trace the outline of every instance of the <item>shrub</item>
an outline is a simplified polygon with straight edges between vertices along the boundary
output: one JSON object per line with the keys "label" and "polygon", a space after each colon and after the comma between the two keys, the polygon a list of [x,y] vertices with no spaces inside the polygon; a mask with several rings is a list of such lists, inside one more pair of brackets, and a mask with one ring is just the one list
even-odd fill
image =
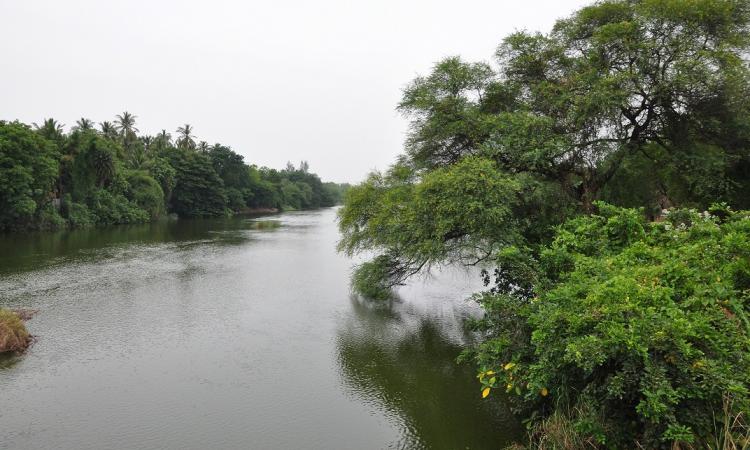
{"label": "shrub", "polygon": [[67,224],[65,220],[51,204],[47,204],[46,206],[38,210],[37,213],[36,223],[37,228],[45,230],[55,230],[65,228]]}
{"label": "shrub", "polygon": [[[750,406],[750,213],[725,211],[723,216],[686,210],[671,212],[662,223],[645,223],[640,212],[599,203],[599,214],[573,219],[560,227],[553,242],[542,252],[540,263],[543,281],[537,284],[536,296],[527,299],[516,296],[487,293],[478,298],[488,311],[482,324],[489,337],[477,350],[485,387],[498,388],[514,393],[514,406],[538,424],[552,414],[569,416],[573,427],[602,446],[618,448],[666,448],[675,442],[706,447],[715,437],[727,415],[748,417]],[[567,414],[584,407],[592,413],[584,416]],[[725,399],[733,398],[731,410],[725,411]]]}
{"label": "shrub", "polygon": [[94,225],[96,221],[96,219],[85,204],[73,202],[70,194],[66,194],[63,198],[62,205],[62,214],[67,219],[70,226],[73,227],[86,227]]}
{"label": "shrub", "polygon": [[140,208],[146,211],[151,218],[157,218],[164,213],[165,209],[164,200],[164,192],[158,182],[146,172],[142,171],[132,171],[126,174],[128,185],[127,193],[128,198]]}
{"label": "shrub", "polygon": [[96,224],[100,225],[121,224],[146,222],[150,219],[148,212],[138,207],[135,203],[131,202],[121,194],[113,194],[107,190],[101,189],[93,192],[89,200],[89,206],[92,214],[95,218]]}
{"label": "shrub", "polygon": [[21,318],[14,312],[0,308],[0,353],[11,352],[22,352],[27,348],[31,340],[31,338]]}

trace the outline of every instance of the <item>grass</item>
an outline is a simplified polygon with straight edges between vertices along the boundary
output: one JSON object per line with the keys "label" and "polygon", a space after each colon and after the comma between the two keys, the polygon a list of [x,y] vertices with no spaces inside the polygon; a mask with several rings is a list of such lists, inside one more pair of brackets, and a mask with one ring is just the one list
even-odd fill
{"label": "grass", "polygon": [[19,353],[25,351],[31,342],[31,336],[27,330],[23,321],[16,312],[5,309],[0,309],[0,353],[14,352]]}

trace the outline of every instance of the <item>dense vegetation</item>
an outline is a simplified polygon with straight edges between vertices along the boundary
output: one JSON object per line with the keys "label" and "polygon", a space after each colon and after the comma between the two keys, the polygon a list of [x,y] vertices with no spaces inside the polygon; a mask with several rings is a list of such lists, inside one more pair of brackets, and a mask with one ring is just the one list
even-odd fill
{"label": "dense vegetation", "polygon": [[179,127],[176,141],[164,130],[155,136],[139,135],[134,116],[126,111],[113,122],[103,122],[97,130],[93,122],[85,118],[78,121],[68,134],[54,119],[48,119],[40,126],[0,121],[0,231],[27,229],[44,229],[144,222],[173,212],[181,216],[216,216],[256,209],[300,209],[331,206],[339,202],[345,185],[322,182],[318,176],[310,172],[306,161],[296,168],[290,164],[282,171],[245,164],[242,156],[223,145],[196,142],[191,125]]}
{"label": "dense vegetation", "polygon": [[375,253],[354,274],[353,287],[370,297],[388,297],[391,288],[434,265],[449,263],[482,266],[488,291],[476,296],[488,314],[476,326],[486,340],[468,355],[479,364],[483,396],[500,386],[511,394],[516,409],[533,429],[531,445],[542,448],[733,447],[747,431],[750,346],[750,232],[748,214],[734,211],[750,208],[750,73],[746,59],[750,45],[750,3],[744,0],[607,0],[579,10],[546,34],[518,32],[507,37],[496,51],[497,66],[450,57],[436,64],[431,74],[415,79],[405,90],[399,109],[412,121],[404,153],[386,173],[374,173],[348,193],[340,215],[341,251]]}

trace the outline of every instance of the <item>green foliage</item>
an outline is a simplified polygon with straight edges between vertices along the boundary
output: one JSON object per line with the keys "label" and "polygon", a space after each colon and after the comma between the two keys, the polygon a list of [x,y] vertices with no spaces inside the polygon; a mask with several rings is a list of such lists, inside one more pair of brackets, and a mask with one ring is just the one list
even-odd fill
{"label": "green foliage", "polygon": [[144,210],[149,214],[150,218],[157,218],[165,212],[164,193],[159,183],[145,171],[132,171],[126,173],[126,178],[128,185],[127,193],[126,197],[136,204],[139,208]]}
{"label": "green foliage", "polygon": [[[558,220],[558,215],[565,211],[565,198],[553,185],[542,183],[522,174],[513,174],[502,171],[494,160],[477,157],[468,157],[453,165],[431,171],[418,179],[414,171],[404,165],[396,165],[386,174],[372,174],[367,181],[348,190],[344,207],[339,212],[339,222],[342,233],[339,249],[349,254],[375,249],[385,254],[400,268],[387,271],[390,279],[381,281],[386,285],[396,285],[431,263],[446,262],[475,265],[495,258],[498,251],[504,247],[524,243],[524,236],[536,236],[540,229]],[[551,205],[545,203],[559,197],[561,202]]]}
{"label": "green foliage", "polygon": [[176,183],[176,170],[169,163],[168,159],[161,157],[153,157],[147,165],[147,169],[150,174],[159,184],[164,194],[164,198],[168,201],[171,197],[171,195]]}
{"label": "green foliage", "polygon": [[354,291],[370,299],[382,300],[386,300],[392,297],[391,285],[386,281],[389,279],[389,272],[397,268],[393,261],[385,255],[381,255],[371,261],[364,262],[356,268],[352,276],[352,287]]}
{"label": "green foliage", "polygon": [[58,169],[58,155],[55,145],[45,139],[25,125],[18,122],[11,123],[0,121],[0,231],[28,226],[37,212],[43,209],[51,200]]}
{"label": "green foliage", "polygon": [[[374,254],[374,261],[354,272],[353,288],[374,296],[436,263],[482,264],[489,291],[476,297],[487,313],[478,325],[485,339],[476,352],[484,394],[499,388],[515,394],[517,410],[535,427],[534,444],[553,436],[583,445],[616,448],[665,448],[673,445],[708,447],[727,414],[747,418],[749,397],[748,278],[748,214],[728,211],[727,207],[750,209],[750,75],[747,62],[750,39],[750,8],[744,0],[605,0],[584,8],[557,22],[549,33],[517,32],[505,38],[496,54],[497,67],[447,58],[406,87],[399,108],[411,121],[404,152],[388,172],[371,174],[363,183],[350,189],[340,212],[341,252]],[[663,222],[647,223],[676,207]],[[683,208],[710,209],[710,216]],[[729,413],[722,412],[728,398],[733,406]],[[543,448],[576,448],[556,443]],[[600,201],[633,208],[624,210]]]}
{"label": "green foliage", "polygon": [[[599,214],[572,219],[559,228],[552,243],[544,248],[540,258],[541,272],[547,280],[537,284],[536,296],[529,301],[518,297],[488,293],[478,297],[488,313],[481,324],[488,338],[476,351],[479,364],[502,374],[496,386],[513,386],[518,409],[542,418],[549,412],[593,407],[593,418],[587,416],[589,434],[608,447],[633,447],[636,441],[647,448],[667,447],[675,440],[703,445],[711,440],[722,417],[725,398],[733,398],[732,415],[750,413],[750,213],[723,210],[725,217],[687,210],[670,212],[664,222],[646,223],[638,210],[617,208],[600,203]],[[583,417],[575,417],[576,425],[582,426]],[[543,388],[550,396],[540,395]]]}
{"label": "green foliage", "polygon": [[104,188],[110,186],[116,178],[117,172],[117,162],[118,147],[112,142],[97,135],[92,131],[87,132],[76,132],[71,137],[68,152],[72,153],[73,159],[71,171],[69,189],[75,199],[85,199],[92,190]]}
{"label": "green foliage", "polygon": [[175,213],[185,217],[215,216],[257,209],[303,209],[335,205],[340,199],[343,186],[332,183],[323,184],[317,175],[310,173],[307,161],[282,171],[246,165],[241,155],[218,143],[210,147],[204,140],[196,144],[191,125],[178,128],[179,139],[174,145],[170,134],[164,130],[156,136],[138,135],[136,116],[126,111],[116,117],[114,122],[102,122],[100,131],[95,129],[91,120],[82,117],[67,135],[63,125],[52,119],[45,119],[41,126],[34,124],[34,129],[18,122],[0,122],[0,231],[28,229],[48,229],[142,222],[155,219],[166,213]]}
{"label": "green foliage", "polygon": [[209,158],[204,154],[182,149],[172,149],[167,155],[176,172],[176,181],[171,200],[171,207],[178,214],[182,216],[217,216],[225,213],[227,199],[224,191],[223,182],[214,169]]}
{"label": "green foliage", "polygon": [[96,219],[85,204],[77,203],[72,201],[72,197],[70,194],[66,194],[63,198],[61,211],[63,216],[68,220],[70,226],[77,228],[83,228],[91,226],[96,223]]}
{"label": "green foliage", "polygon": [[146,210],[142,209],[135,203],[129,200],[122,193],[114,193],[105,189],[97,189],[88,194],[87,204],[94,221],[98,225],[107,225],[148,222],[151,218]]}

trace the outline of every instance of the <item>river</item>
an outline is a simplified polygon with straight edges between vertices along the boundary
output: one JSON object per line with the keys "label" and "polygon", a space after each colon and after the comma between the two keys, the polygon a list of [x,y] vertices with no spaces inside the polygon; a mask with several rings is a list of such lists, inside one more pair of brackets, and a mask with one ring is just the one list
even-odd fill
{"label": "river", "polygon": [[462,325],[466,318],[479,313],[466,296],[478,289],[477,277],[450,269],[400,288],[397,300],[373,303],[350,294],[348,278],[353,262],[334,250],[338,238],[334,208],[253,218],[172,221],[137,226],[0,236],[0,306],[38,309],[39,313],[26,325],[37,340],[25,355],[0,358],[0,449],[266,449],[500,449],[520,433],[501,398],[481,399],[474,368],[455,364],[455,357],[472,340]]}

